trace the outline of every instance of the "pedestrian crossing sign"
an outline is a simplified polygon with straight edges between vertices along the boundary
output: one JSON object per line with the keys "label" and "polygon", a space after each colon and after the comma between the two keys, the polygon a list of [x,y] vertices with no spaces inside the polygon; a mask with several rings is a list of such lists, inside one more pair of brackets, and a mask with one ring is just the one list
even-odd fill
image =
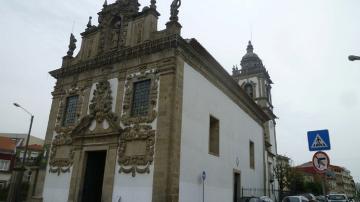
{"label": "pedestrian crossing sign", "polygon": [[307,132],[309,149],[311,151],[315,151],[330,150],[331,148],[330,143],[329,134],[328,130],[318,130],[316,131],[311,131]]}

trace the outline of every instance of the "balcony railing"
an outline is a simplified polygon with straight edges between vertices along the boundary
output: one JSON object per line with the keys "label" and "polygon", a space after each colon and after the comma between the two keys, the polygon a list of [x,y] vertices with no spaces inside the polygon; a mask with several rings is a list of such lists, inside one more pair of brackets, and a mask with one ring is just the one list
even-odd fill
{"label": "balcony railing", "polygon": [[[41,160],[41,156],[37,157],[31,157],[26,159],[25,162],[25,166],[38,166],[40,164]],[[21,165],[22,159],[23,158],[17,157],[16,160],[16,164],[14,165]]]}

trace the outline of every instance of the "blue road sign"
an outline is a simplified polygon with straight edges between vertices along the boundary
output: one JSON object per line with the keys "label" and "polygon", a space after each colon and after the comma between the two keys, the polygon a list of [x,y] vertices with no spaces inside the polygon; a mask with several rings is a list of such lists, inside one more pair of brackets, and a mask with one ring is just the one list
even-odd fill
{"label": "blue road sign", "polygon": [[310,152],[311,151],[316,151],[329,150],[331,149],[330,142],[329,134],[328,130],[319,130],[317,131],[311,131],[307,132],[308,140],[308,144]]}

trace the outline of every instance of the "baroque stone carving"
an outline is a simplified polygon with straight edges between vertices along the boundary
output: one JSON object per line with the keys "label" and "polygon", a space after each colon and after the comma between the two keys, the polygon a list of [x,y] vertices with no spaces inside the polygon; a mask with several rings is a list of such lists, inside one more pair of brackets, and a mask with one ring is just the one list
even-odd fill
{"label": "baroque stone carving", "polygon": [[158,8],[156,6],[156,0],[151,0],[151,3],[150,8],[154,9]]}
{"label": "baroque stone carving", "polygon": [[178,20],[178,15],[179,11],[178,9],[180,8],[181,4],[181,0],[173,0],[172,5],[171,3],[170,15],[171,13],[170,17],[170,21],[177,22]]}
{"label": "baroque stone carving", "polygon": [[137,172],[141,174],[150,172],[150,166],[153,161],[154,150],[155,138],[155,132],[150,125],[138,125],[138,124],[133,127],[129,127],[125,129],[120,138],[120,142],[118,152],[118,162],[120,166],[119,173],[131,173],[134,178]]}
{"label": "baroque stone carving", "polygon": [[49,172],[52,173],[57,173],[59,176],[61,172],[62,173],[70,172],[70,167],[72,166],[73,162],[74,152],[72,146],[72,140],[71,136],[63,133],[64,134],[60,134],[56,135],[52,143],[52,146],[50,152],[50,158],[49,163],[50,167]]}
{"label": "baroque stone carving", "polygon": [[92,21],[91,23],[92,18],[93,17],[89,16],[88,25],[87,23],[87,28],[91,28],[92,26]]}
{"label": "baroque stone carving", "polygon": [[112,100],[110,83],[107,81],[102,81],[97,84],[96,85],[96,89],[93,94],[94,96],[91,101],[91,104],[89,105],[90,115],[94,116],[96,119],[98,123],[100,123],[104,120],[107,115],[111,115],[113,113],[111,112],[112,106]]}
{"label": "baroque stone carving", "polygon": [[[122,123],[127,126],[134,124],[145,123],[152,123],[155,119],[157,115],[156,108],[157,104],[158,92],[158,84],[159,78],[155,69],[149,70],[144,69],[140,73],[136,74],[132,74],[127,77],[125,85],[125,95],[123,103],[123,113],[121,119]],[[137,116],[135,117],[131,116],[131,111],[133,95],[133,89],[134,83],[140,81],[149,79],[151,80],[149,97],[149,104],[148,111],[147,115],[143,116]]]}
{"label": "baroque stone carving", "polygon": [[[89,115],[83,117],[80,122],[71,132],[72,136],[74,137],[83,135],[85,132],[92,133],[103,132],[101,133],[112,132],[121,132],[122,130],[117,122],[118,118],[112,111],[112,102],[111,87],[109,81],[103,80],[96,84],[96,88],[93,93],[93,97],[89,106]],[[98,126],[102,124],[105,120],[110,125],[109,130],[101,129],[100,130]],[[94,119],[97,125],[96,129],[92,132],[88,130]]]}
{"label": "baroque stone carving", "polygon": [[238,65],[233,65],[232,72],[232,76],[238,76],[240,73],[240,69],[239,71]]}
{"label": "baroque stone carving", "polygon": [[[120,134],[122,130],[119,125],[117,116],[112,111],[112,104],[111,87],[109,81],[105,80],[96,84],[96,88],[93,93],[93,97],[89,106],[89,115],[84,116],[77,125],[73,125],[64,127],[61,126],[61,119],[64,109],[60,103],[60,108],[58,117],[58,121],[56,125],[55,130],[58,134],[53,141],[50,153],[50,172],[59,174],[62,173],[69,172],[73,162],[73,150],[72,145],[73,139],[85,134],[94,134],[100,133],[104,134],[113,133]],[[80,90],[77,88],[70,88],[64,96],[64,100],[66,103],[66,96],[77,94]],[[107,130],[97,126],[102,125],[105,120],[110,125]],[[96,121],[96,127],[94,131],[89,131],[89,127],[93,121]],[[77,109],[81,108],[79,105]]]}
{"label": "baroque stone carving", "polygon": [[77,41],[74,35],[71,33],[70,38],[70,42],[68,47],[69,49],[67,52],[67,56],[71,56],[69,57],[73,56],[74,51],[76,48],[76,43]]}

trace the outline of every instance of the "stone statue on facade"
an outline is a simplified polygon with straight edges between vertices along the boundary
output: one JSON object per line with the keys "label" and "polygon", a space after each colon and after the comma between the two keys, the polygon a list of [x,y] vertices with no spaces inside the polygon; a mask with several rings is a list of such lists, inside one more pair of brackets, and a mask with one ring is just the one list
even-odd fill
{"label": "stone statue on facade", "polygon": [[119,31],[117,30],[112,30],[110,36],[110,41],[111,45],[110,46],[111,48],[115,48],[118,47],[119,39]]}
{"label": "stone statue on facade", "polygon": [[170,21],[174,21],[177,22],[178,20],[178,16],[179,10],[178,10],[181,5],[181,0],[173,0],[172,5],[171,3],[170,17]]}
{"label": "stone statue on facade", "polygon": [[67,53],[67,56],[73,56],[74,51],[76,48],[76,43],[77,41],[73,34],[71,32],[70,38],[70,42],[68,48],[69,46],[69,49]]}
{"label": "stone statue on facade", "polygon": [[233,65],[232,71],[232,75],[235,76],[240,74],[240,69],[239,71],[238,65]]}
{"label": "stone statue on facade", "polygon": [[111,38],[110,36],[111,42],[111,47],[113,48],[117,48],[119,44],[121,32],[121,19],[119,19],[119,20],[115,22],[113,28],[111,32]]}
{"label": "stone statue on facade", "polygon": [[155,9],[156,9],[156,0],[151,0],[151,3],[150,8]]}
{"label": "stone statue on facade", "polygon": [[92,27],[92,21],[91,23],[92,17],[90,15],[89,18],[87,26],[88,29]]}

